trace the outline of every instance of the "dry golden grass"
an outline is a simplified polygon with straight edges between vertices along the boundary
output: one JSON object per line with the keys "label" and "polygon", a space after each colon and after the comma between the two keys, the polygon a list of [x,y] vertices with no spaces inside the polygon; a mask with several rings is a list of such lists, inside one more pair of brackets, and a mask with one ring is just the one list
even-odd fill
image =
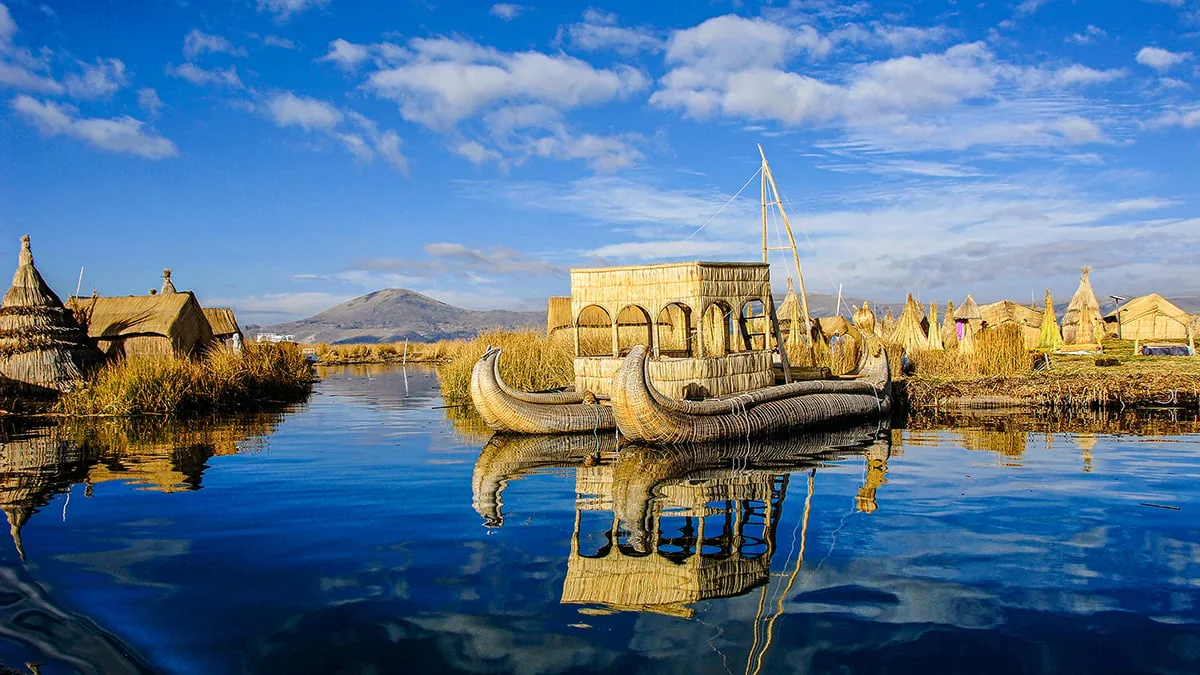
{"label": "dry golden grass", "polygon": [[917,376],[926,378],[945,379],[1020,375],[1032,372],[1032,358],[1025,346],[1022,328],[1015,324],[1006,324],[982,331],[975,336],[976,342],[974,352],[962,355],[957,349],[946,349],[938,351],[919,351],[909,355]]}
{"label": "dry golden grass", "polygon": [[574,381],[574,353],[573,338],[569,332],[561,331],[549,337],[537,332],[508,332],[496,330],[482,332],[472,341],[456,344],[447,361],[437,367],[443,398],[449,404],[466,403],[470,398],[469,390],[471,371],[488,346],[498,346],[504,349],[499,362],[501,377],[508,385],[523,391],[538,391],[566,386]]}
{"label": "dry golden grass", "polygon": [[293,344],[247,343],[241,356],[225,346],[213,349],[201,361],[162,356],[145,356],[118,360],[104,366],[82,385],[59,399],[58,411],[70,415],[104,415],[127,416],[151,414],[175,416],[223,410],[245,410],[268,402],[301,398],[309,391],[313,380],[312,372],[299,347]]}

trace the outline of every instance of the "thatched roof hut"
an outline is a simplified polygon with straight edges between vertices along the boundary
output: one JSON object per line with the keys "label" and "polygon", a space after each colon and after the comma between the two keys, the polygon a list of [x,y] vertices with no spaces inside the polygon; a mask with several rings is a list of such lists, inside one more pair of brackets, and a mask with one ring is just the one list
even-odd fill
{"label": "thatched roof hut", "polygon": [[876,326],[877,322],[875,314],[870,308],[869,302],[864,300],[862,307],[854,307],[853,320],[854,325],[865,335],[871,335],[875,333]]}
{"label": "thatched roof hut", "polygon": [[100,354],[88,344],[87,337],[82,328],[45,281],[34,265],[29,235],[22,237],[18,263],[12,284],[0,305],[0,376],[23,384],[63,391],[82,378],[87,368],[101,360]]}
{"label": "thatched roof hut", "polygon": [[91,316],[88,327],[88,334],[97,344],[101,351],[111,356],[156,355],[192,356],[207,348],[213,342],[213,331],[203,311],[192,293],[187,291],[157,295],[108,297],[98,297],[93,300],[77,299],[80,304],[92,304]]}
{"label": "thatched roof hut", "polygon": [[905,306],[895,327],[888,338],[891,343],[900,345],[909,353],[926,350],[928,346],[928,337],[922,323],[922,312],[910,293],[908,294]]}
{"label": "thatched roof hut", "polygon": [[1017,325],[1021,328],[1026,348],[1032,349],[1037,346],[1040,336],[1042,321],[1042,312],[1009,300],[1003,300],[979,307],[982,318],[993,328],[1009,323]]}
{"label": "thatched roof hut", "polygon": [[241,337],[242,333],[232,309],[220,307],[218,308],[203,308],[203,313],[209,324],[214,338],[222,342],[232,340],[236,334]]}
{"label": "thatched roof hut", "polygon": [[1105,321],[1116,326],[1116,337],[1128,340],[1187,340],[1189,336],[1189,327],[1194,317],[1156,293],[1151,293],[1128,301],[1104,317]]}
{"label": "thatched roof hut", "polygon": [[1039,329],[1039,337],[1035,348],[1050,350],[1058,348],[1063,342],[1055,311],[1051,292],[1047,288],[1045,298],[1045,303],[1042,315],[1042,322]]}
{"label": "thatched roof hut", "polygon": [[568,329],[573,326],[571,304],[571,300],[570,296],[550,296],[548,299],[547,312],[547,336],[552,335],[559,330]]}
{"label": "thatched roof hut", "polygon": [[927,349],[931,351],[940,351],[944,349],[944,344],[942,338],[942,328],[938,323],[938,307],[936,303],[931,302],[929,307],[928,322],[928,331]]}
{"label": "thatched roof hut", "polygon": [[1095,344],[1098,339],[1097,335],[1104,324],[1098,301],[1089,280],[1091,266],[1085,266],[1081,271],[1080,283],[1067,308],[1062,321],[1062,335],[1065,345],[1089,344]]}

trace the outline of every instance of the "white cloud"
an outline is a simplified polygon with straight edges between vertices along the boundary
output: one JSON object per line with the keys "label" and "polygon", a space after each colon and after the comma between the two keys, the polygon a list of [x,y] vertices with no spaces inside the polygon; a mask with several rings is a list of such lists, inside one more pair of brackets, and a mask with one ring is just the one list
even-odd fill
{"label": "white cloud", "polygon": [[496,3],[491,6],[490,14],[498,17],[506,21],[511,21],[530,8],[522,5],[509,3]]}
{"label": "white cloud", "polygon": [[267,102],[267,108],[275,123],[282,127],[295,125],[310,131],[315,129],[328,131],[333,129],[343,120],[343,115],[331,104],[315,99],[296,95],[290,92],[274,94]]}
{"label": "white cloud", "polygon": [[1188,129],[1200,127],[1200,107],[1196,107],[1189,109],[1185,109],[1170,111],[1153,120],[1149,125],[1153,127],[1179,126]]}
{"label": "white cloud", "polygon": [[1136,56],[1136,62],[1162,72],[1191,58],[1192,54],[1188,52],[1178,53],[1155,47],[1148,46],[1141,49]]}
{"label": "white cloud", "polygon": [[67,93],[74,98],[89,99],[110,96],[128,83],[125,65],[119,59],[98,59],[94,64],[78,63],[83,72],[69,74],[63,80]]}
{"label": "white cloud", "polygon": [[570,25],[565,28],[565,37],[571,47],[586,51],[599,51],[610,50],[624,55],[631,56],[643,51],[661,51],[665,42],[650,29],[645,27],[631,28],[617,26],[616,15],[589,8],[584,14],[584,21]]}
{"label": "white cloud", "polygon": [[228,306],[233,308],[239,316],[253,316],[269,319],[277,319],[283,316],[309,316],[351,299],[350,295],[321,292],[300,292],[298,293],[274,293],[238,298],[213,298],[207,301],[215,306]]}
{"label": "white cloud", "polygon": [[285,91],[275,93],[267,99],[263,111],[279,128],[297,127],[309,132],[318,132],[336,141],[346,150],[362,161],[369,162],[377,155],[402,172],[408,172],[408,161],[400,149],[402,140],[394,130],[380,130],[375,122],[354,111],[343,112],[329,102]]}
{"label": "white cloud", "polygon": [[351,43],[343,39],[339,38],[329,43],[330,50],[326,55],[318,59],[318,61],[329,61],[346,70],[353,70],[370,56],[370,49],[363,45]]}
{"label": "white cloud", "polygon": [[175,144],[146,127],[142,122],[127,116],[110,119],[96,118],[82,118],[74,108],[48,101],[40,101],[23,94],[14,98],[11,103],[13,109],[46,136],[66,135],[107,151],[130,154],[156,160],[179,155]]}
{"label": "white cloud", "polygon": [[605,136],[590,134],[572,135],[560,130],[558,133],[532,138],[528,141],[530,153],[539,157],[566,160],[584,160],[594,171],[609,172],[631,166],[644,157],[630,142],[631,137]]}
{"label": "white cloud", "polygon": [[1017,6],[1016,11],[1020,14],[1030,14],[1035,12],[1048,1],[1046,0],[1025,0]]}
{"label": "white cloud", "polygon": [[1064,86],[1099,84],[1110,82],[1125,76],[1127,71],[1120,69],[1099,70],[1075,64],[1056,71],[1053,75],[1053,83]]}
{"label": "white cloud", "polygon": [[242,88],[243,85],[234,67],[223,69],[206,70],[190,63],[186,63],[178,66],[167,66],[166,73],[171,76],[180,78],[199,86],[212,85],[236,88]]}
{"label": "white cloud", "polygon": [[504,158],[498,151],[488,148],[477,141],[471,140],[464,140],[453,145],[451,149],[454,153],[465,158],[473,164],[478,166],[491,161],[499,162]]}
{"label": "white cloud", "polygon": [[192,61],[205,53],[225,53],[236,56],[246,56],[245,49],[236,47],[224,37],[204,33],[198,29],[194,29],[185,36],[184,42],[183,53],[187,60]]}
{"label": "white cloud", "polygon": [[297,14],[313,8],[322,8],[328,5],[329,0],[258,0],[257,5],[259,11],[272,14],[279,23],[285,22]]}
{"label": "white cloud", "polygon": [[1107,37],[1107,32],[1093,25],[1089,24],[1082,33],[1075,33],[1067,37],[1066,41],[1081,45],[1086,45],[1103,38]]}
{"label": "white cloud", "polygon": [[163,106],[163,103],[154,89],[150,88],[141,88],[138,93],[138,105],[150,115],[156,116]]}
{"label": "white cloud", "polygon": [[18,29],[6,6],[0,2],[0,85],[5,85],[15,89],[47,94],[59,94],[63,92],[63,86],[45,73],[49,66],[46,56],[35,56],[27,49],[17,47],[12,43]]}
{"label": "white cloud", "polygon": [[266,46],[276,47],[286,49],[296,49],[297,45],[290,39],[274,35],[266,35],[263,39],[263,44]]}
{"label": "white cloud", "polygon": [[601,103],[625,97],[644,88],[648,81],[640,72],[627,66],[617,66],[611,69],[598,69],[583,61],[566,55],[550,55],[538,52],[503,52],[465,40],[445,38],[411,40],[406,62],[377,71],[369,77],[368,84],[378,95],[395,101],[405,119],[438,129],[446,129],[497,102],[541,103],[563,109]]}

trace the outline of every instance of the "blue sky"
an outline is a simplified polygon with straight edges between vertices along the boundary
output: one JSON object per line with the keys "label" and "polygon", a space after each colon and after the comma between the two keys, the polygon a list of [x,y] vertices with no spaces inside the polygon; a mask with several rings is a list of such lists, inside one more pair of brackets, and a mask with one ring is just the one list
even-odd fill
{"label": "blue sky", "polygon": [[73,292],[84,265],[83,292],[139,293],[157,285],[163,266],[205,303],[235,306],[245,322],[300,317],[376,288],[402,285],[469,308],[543,308],[545,295],[567,293],[570,266],[692,259],[756,260],[760,239],[758,181],[729,201],[758,169],[756,143],[763,143],[790,209],[810,290],[894,301],[910,290],[925,300],[1027,298],[1049,287],[1066,299],[1086,263],[1100,294],[1200,294],[1194,266],[1200,247],[1200,4],[1187,0],[1028,0],[1013,2],[883,2],[514,4],[287,0],[139,3],[6,0],[0,7],[0,259],[15,261],[19,234],[31,233],[40,268],[61,295]]}

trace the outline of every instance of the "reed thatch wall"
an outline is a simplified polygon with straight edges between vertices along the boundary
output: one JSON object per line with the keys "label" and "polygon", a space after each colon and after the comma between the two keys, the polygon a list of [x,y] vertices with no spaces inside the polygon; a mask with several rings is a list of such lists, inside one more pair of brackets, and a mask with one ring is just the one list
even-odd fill
{"label": "reed thatch wall", "polygon": [[31,250],[30,238],[27,234],[22,238],[17,268],[11,285],[0,304],[0,377],[26,385],[61,391],[69,390],[74,383],[82,380],[87,370],[101,361],[102,357],[89,343],[82,328],[45,281],[36,268]]}
{"label": "reed thatch wall", "polygon": [[[650,379],[661,393],[678,398],[703,394],[707,396],[723,396],[773,385],[774,377],[771,352],[757,351],[730,354],[721,358],[662,358],[649,361]],[[601,357],[575,358],[576,391],[591,391],[599,395],[609,395],[613,376],[624,362],[623,358]]]}
{"label": "reed thatch wall", "polygon": [[108,356],[161,355],[193,356],[212,344],[214,335],[205,314],[191,292],[178,292],[168,294],[137,296],[103,297],[92,299],[72,298],[72,302],[82,306],[93,305],[87,333]]}
{"label": "reed thatch wall", "polygon": [[1152,293],[1128,301],[1106,316],[1105,321],[1117,327],[1116,337],[1128,340],[1187,340],[1189,336],[1189,326],[1195,318],[1158,294]]}
{"label": "reed thatch wall", "polygon": [[547,335],[552,335],[558,330],[570,328],[573,324],[573,318],[571,306],[571,298],[568,296],[551,296],[548,298],[547,311]]}
{"label": "reed thatch wall", "polygon": [[1040,338],[1042,322],[1042,312],[1009,300],[1004,300],[981,306],[979,310],[983,320],[993,327],[1011,323],[1020,326],[1027,348],[1031,349],[1037,346]]}

